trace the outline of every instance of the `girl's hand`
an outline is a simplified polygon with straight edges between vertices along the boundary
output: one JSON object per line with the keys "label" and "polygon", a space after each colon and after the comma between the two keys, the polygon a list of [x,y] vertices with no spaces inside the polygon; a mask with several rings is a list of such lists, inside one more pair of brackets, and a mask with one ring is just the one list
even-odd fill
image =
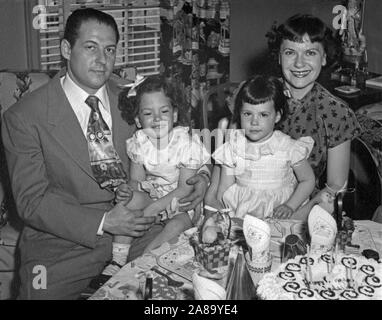
{"label": "girl's hand", "polygon": [[275,208],[274,209],[273,216],[274,218],[283,219],[289,219],[292,215],[294,212],[294,210],[292,208],[285,204],[283,204]]}
{"label": "girl's hand", "polygon": [[133,188],[127,184],[122,184],[117,188],[116,192],[116,196],[115,200],[117,204],[118,203],[124,201],[125,203],[126,204],[131,201],[131,200],[133,196]]}

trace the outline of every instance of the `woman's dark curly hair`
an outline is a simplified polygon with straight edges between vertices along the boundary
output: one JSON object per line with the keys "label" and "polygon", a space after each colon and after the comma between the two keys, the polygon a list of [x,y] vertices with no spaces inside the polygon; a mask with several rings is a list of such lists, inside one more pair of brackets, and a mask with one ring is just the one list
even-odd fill
{"label": "woman's dark curly hair", "polygon": [[171,79],[160,76],[149,76],[140,84],[135,88],[136,92],[135,96],[128,97],[129,88],[123,89],[119,95],[119,102],[118,107],[121,111],[122,118],[129,124],[131,125],[135,124],[135,118],[139,113],[140,104],[143,94],[148,93],[158,92],[162,91],[170,100],[173,108],[178,110],[178,121],[175,125],[190,126],[190,106],[185,97],[185,93],[180,83],[176,83]]}
{"label": "woman's dark curly hair", "polygon": [[264,75],[256,75],[251,78],[242,84],[236,97],[233,116],[233,123],[236,123],[240,129],[241,127],[240,114],[244,103],[248,103],[254,105],[265,103],[269,101],[273,101],[275,110],[280,113],[281,117],[280,122],[286,117],[288,109],[287,99],[283,91],[283,86],[280,80],[274,76]]}
{"label": "woman's dark curly hair", "polygon": [[278,26],[274,24],[266,35],[268,39],[268,48],[273,58],[278,61],[279,52],[283,40],[287,40],[303,43],[303,37],[306,33],[309,37],[311,42],[317,42],[322,44],[327,57],[327,65],[330,66],[341,57],[341,43],[339,38],[334,35],[332,30],[319,18],[309,14],[296,14],[289,18],[282,24]]}

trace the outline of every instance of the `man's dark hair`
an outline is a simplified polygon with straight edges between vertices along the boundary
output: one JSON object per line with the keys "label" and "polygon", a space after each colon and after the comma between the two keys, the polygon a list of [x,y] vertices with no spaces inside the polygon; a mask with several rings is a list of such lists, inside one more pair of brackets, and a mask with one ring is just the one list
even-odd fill
{"label": "man's dark hair", "polygon": [[78,9],[73,12],[68,18],[66,24],[64,34],[64,38],[70,43],[71,47],[73,47],[79,35],[79,31],[82,23],[89,21],[96,21],[102,24],[109,26],[114,30],[116,36],[117,44],[119,40],[119,33],[117,24],[112,16],[104,12],[91,8],[86,8],[84,9]]}

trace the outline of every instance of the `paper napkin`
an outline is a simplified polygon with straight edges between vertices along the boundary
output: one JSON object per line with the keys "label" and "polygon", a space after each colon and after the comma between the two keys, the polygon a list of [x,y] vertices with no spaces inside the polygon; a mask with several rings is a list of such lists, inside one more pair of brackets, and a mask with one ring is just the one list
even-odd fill
{"label": "paper napkin", "polygon": [[192,281],[194,290],[195,298],[197,300],[226,300],[226,292],[224,288],[214,281],[201,276],[196,273],[194,273],[192,277]]}

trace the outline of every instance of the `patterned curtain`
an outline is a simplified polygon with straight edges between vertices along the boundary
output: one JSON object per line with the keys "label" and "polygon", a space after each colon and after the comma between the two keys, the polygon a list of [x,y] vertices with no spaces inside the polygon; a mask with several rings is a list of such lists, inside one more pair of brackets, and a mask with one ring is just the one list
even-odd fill
{"label": "patterned curtain", "polygon": [[177,79],[183,85],[188,101],[191,105],[191,127],[196,128],[201,128],[202,119],[202,98],[211,86],[229,81],[229,73],[230,36],[229,27],[230,5],[228,0],[161,0],[161,70],[166,76]]}

